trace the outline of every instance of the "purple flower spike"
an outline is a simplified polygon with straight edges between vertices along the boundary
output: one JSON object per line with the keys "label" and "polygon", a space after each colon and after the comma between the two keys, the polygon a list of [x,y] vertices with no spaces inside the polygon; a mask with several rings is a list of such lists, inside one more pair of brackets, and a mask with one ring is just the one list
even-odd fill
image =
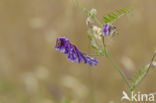
{"label": "purple flower spike", "polygon": [[98,63],[98,61],[96,59],[88,57],[89,56],[84,56],[84,54],[78,50],[78,48],[74,45],[69,42],[68,38],[64,37],[60,37],[58,38],[57,38],[55,47],[56,49],[57,50],[63,52],[66,57],[68,54],[68,59],[72,61],[72,63],[76,62],[81,63],[82,61],[83,60],[86,65],[87,62],[90,66],[94,65],[97,65]]}
{"label": "purple flower spike", "polygon": [[106,24],[103,29],[102,31],[103,35],[103,36],[107,36],[108,35],[113,36],[113,35],[116,31],[116,27],[110,24]]}

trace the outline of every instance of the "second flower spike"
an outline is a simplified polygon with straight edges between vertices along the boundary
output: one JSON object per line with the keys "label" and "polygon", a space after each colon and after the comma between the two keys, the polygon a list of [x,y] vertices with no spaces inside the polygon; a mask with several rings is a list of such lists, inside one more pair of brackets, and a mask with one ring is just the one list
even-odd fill
{"label": "second flower spike", "polygon": [[110,24],[105,24],[103,30],[102,29],[103,36],[105,36],[110,35],[111,37],[117,32],[116,27]]}

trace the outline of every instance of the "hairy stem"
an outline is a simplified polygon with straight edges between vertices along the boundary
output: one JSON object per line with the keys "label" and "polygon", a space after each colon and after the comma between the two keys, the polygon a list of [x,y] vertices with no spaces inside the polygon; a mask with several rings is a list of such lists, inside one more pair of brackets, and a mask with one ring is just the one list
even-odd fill
{"label": "hairy stem", "polygon": [[[88,15],[89,15],[90,12],[80,4],[77,0],[73,0],[73,1],[82,11]],[[100,21],[99,21],[95,15],[94,14],[92,18],[100,27],[104,27],[103,26]]]}
{"label": "hairy stem", "polygon": [[95,15],[94,15],[92,19],[102,28],[103,28],[103,26],[100,21],[99,21]]}
{"label": "hairy stem", "polygon": [[77,0],[73,0],[74,3],[84,12],[88,14],[89,14],[89,11],[80,4]]}
{"label": "hairy stem", "polygon": [[131,88],[131,86],[129,82],[128,81],[127,77],[122,73],[118,67],[111,58],[108,54],[106,50],[106,46],[104,42],[104,36],[102,40],[103,40],[103,43],[104,55],[107,59],[112,65],[117,72],[119,72],[119,73],[127,85],[130,90]]}
{"label": "hairy stem", "polygon": [[150,60],[150,65],[146,68],[146,72],[134,83],[131,89],[134,90],[142,81],[147,75],[151,67],[155,57],[156,57],[156,52],[155,52],[152,57],[151,62]]}
{"label": "hairy stem", "polygon": [[106,41],[104,41],[105,39],[103,35],[102,40],[104,52],[104,56],[106,56],[107,52],[106,50],[106,46],[104,42]]}
{"label": "hairy stem", "polygon": [[[132,101],[132,96],[130,96],[131,97],[130,100],[131,98],[130,103],[134,103],[134,101]],[[132,89],[130,93],[132,94],[131,95],[133,94],[131,93],[135,93],[134,92]]]}
{"label": "hairy stem", "polygon": [[124,72],[121,72],[117,65],[116,65],[109,55],[107,53],[106,57],[108,60],[112,65],[116,71],[118,71],[121,76],[129,88],[130,90],[131,86],[128,81],[127,77],[122,73]]}

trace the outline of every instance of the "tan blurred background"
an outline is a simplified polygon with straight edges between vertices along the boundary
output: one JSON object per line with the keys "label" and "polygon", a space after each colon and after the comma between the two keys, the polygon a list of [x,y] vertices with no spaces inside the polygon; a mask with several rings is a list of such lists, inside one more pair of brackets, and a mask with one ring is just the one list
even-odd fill
{"label": "tan blurred background", "polygon": [[[66,99],[70,99],[74,103],[113,103],[112,100],[116,103],[120,103],[120,99],[122,95],[122,90],[128,91],[127,87],[118,73],[114,70],[109,62],[105,58],[99,57],[96,58],[100,61],[98,66],[94,67],[89,67],[88,65],[75,63],[71,64],[64,55],[54,49],[56,38],[60,36],[67,36],[71,42],[77,45],[80,50],[90,53],[94,53],[94,51],[90,48],[89,41],[87,37],[87,27],[85,22],[87,15],[80,10],[71,0],[0,0],[0,103],[60,103]],[[148,64],[156,47],[156,0],[79,0],[79,2],[89,9],[96,8],[98,17],[102,23],[102,16],[117,9],[124,8],[133,8],[133,16],[124,16],[114,24],[118,28],[119,35],[109,41],[108,48],[111,55],[127,76],[131,77],[139,68],[143,68],[147,64]],[[156,92],[156,85],[155,81],[156,75],[156,70],[152,70],[147,77],[139,86],[136,90],[144,93]]]}

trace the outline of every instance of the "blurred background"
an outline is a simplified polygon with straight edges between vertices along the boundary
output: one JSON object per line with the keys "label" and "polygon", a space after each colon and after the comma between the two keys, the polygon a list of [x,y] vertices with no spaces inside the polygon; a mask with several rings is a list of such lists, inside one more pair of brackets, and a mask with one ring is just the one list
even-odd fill
{"label": "blurred background", "polygon": [[[120,99],[122,95],[122,91],[124,90],[128,92],[128,89],[121,77],[112,67],[110,63],[104,57],[96,57],[100,61],[98,66],[89,67],[88,65],[84,64],[72,63],[62,54],[56,51],[54,47],[57,37],[64,36],[68,37],[72,43],[76,45],[80,50],[92,54],[94,53],[90,46],[87,36],[87,27],[85,22],[87,17],[87,15],[83,12],[70,0],[0,0],[0,103],[65,103],[69,103],[68,99],[73,103],[114,103],[121,103]],[[111,55],[111,56],[125,74],[130,77],[139,69],[144,67],[150,61],[154,51],[156,48],[156,0],[80,0],[78,1],[88,9],[95,8],[97,9],[97,16],[102,23],[102,16],[117,9],[124,8],[133,8],[133,16],[122,16],[114,25],[117,27],[119,34],[112,39],[108,41],[108,49]],[[156,75],[156,70],[152,70],[144,81],[138,86],[136,91],[139,91],[143,93],[147,93],[156,92],[156,85],[155,81]]]}

